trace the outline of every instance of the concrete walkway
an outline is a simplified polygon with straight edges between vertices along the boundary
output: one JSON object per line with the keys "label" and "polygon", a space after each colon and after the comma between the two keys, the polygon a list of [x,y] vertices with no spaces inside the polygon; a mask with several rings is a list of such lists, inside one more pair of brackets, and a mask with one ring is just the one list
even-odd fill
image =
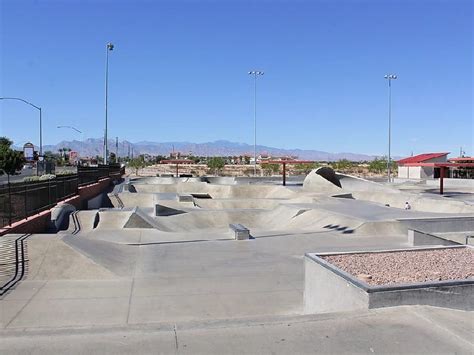
{"label": "concrete walkway", "polygon": [[175,354],[316,354],[340,353],[350,354],[361,353],[408,354],[470,354],[474,351],[473,334],[473,313],[437,308],[410,306],[373,310],[356,314],[352,313],[329,314],[293,317],[271,317],[189,323],[178,322],[120,327],[110,327],[98,325],[89,327],[52,329],[48,328],[31,330],[0,330],[0,354],[9,354]]}

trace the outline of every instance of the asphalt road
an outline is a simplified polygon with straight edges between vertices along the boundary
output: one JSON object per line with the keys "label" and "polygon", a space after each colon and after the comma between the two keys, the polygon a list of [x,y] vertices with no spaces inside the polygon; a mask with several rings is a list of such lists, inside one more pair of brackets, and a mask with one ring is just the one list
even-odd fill
{"label": "asphalt road", "polygon": [[[25,177],[30,176],[36,175],[36,170],[34,169],[24,169],[23,171],[22,169],[19,175],[14,175],[10,176],[10,182],[18,182],[22,181]],[[0,185],[3,184],[7,184],[8,180],[7,174],[6,176],[5,174],[0,176]]]}

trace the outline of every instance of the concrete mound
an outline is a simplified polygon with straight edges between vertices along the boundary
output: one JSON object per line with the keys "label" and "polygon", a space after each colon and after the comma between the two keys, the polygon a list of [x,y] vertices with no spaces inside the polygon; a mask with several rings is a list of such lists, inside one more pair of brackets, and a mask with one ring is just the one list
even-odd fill
{"label": "concrete mound", "polygon": [[337,176],[331,168],[327,167],[320,167],[320,168],[312,170],[306,177],[303,182],[303,188],[305,191],[329,194],[341,193],[341,185]]}
{"label": "concrete mound", "polygon": [[123,226],[123,228],[156,228],[154,221],[152,221],[151,217],[148,217],[137,208],[135,208],[130,215],[128,219]]}

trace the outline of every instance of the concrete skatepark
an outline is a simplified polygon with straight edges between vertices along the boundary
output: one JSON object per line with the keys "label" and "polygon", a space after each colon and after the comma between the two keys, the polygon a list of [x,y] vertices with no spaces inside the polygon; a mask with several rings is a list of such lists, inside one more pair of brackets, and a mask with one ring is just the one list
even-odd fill
{"label": "concrete skatepark", "polygon": [[[305,278],[304,256],[308,253],[343,252],[417,248],[409,234],[415,232],[430,245],[464,244],[466,236],[474,234],[474,208],[470,194],[453,199],[423,192],[421,187],[405,183],[398,185],[379,184],[323,169],[311,172],[300,184],[296,182],[285,187],[273,179],[203,178],[128,178],[109,193],[90,202],[88,210],[70,211],[55,233],[27,235],[9,235],[2,241],[5,246],[21,237],[25,240],[26,260],[25,274],[1,299],[1,353],[38,352],[137,353],[355,353],[385,352],[390,353],[473,353],[472,293],[458,309],[430,306],[421,300],[416,304],[366,310],[325,313],[307,313],[304,306]],[[229,224],[240,224],[250,230],[250,240],[236,240]],[[406,200],[411,204],[411,210],[403,210]],[[0,275],[2,283],[9,275]]]}

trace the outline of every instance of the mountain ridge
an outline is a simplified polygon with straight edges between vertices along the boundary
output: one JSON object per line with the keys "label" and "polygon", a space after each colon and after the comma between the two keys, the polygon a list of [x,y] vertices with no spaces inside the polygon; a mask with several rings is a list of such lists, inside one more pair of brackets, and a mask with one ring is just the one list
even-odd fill
{"label": "mountain ridge", "polygon": [[[235,156],[247,154],[253,157],[254,146],[246,143],[234,142],[226,140],[218,140],[211,142],[200,143],[186,142],[164,142],[142,141],[134,143],[124,140],[119,142],[118,147],[118,152],[119,156],[127,156],[130,146],[130,152],[136,156],[140,154],[163,155],[167,156],[173,151],[187,154],[191,153],[197,156]],[[343,159],[358,161],[372,160],[377,157],[373,155],[346,152],[334,153],[325,151],[295,148],[289,149],[280,148],[261,145],[257,145],[257,154],[266,154],[274,156],[296,156],[300,159],[311,160],[337,161]],[[80,155],[93,156],[102,155],[103,144],[103,140],[99,138],[89,138],[82,141],[75,140],[71,141],[65,140],[53,145],[46,145],[42,148],[44,152],[49,151],[56,152],[62,148],[69,148],[80,153]],[[109,150],[114,153],[116,149],[115,140],[109,139]]]}

